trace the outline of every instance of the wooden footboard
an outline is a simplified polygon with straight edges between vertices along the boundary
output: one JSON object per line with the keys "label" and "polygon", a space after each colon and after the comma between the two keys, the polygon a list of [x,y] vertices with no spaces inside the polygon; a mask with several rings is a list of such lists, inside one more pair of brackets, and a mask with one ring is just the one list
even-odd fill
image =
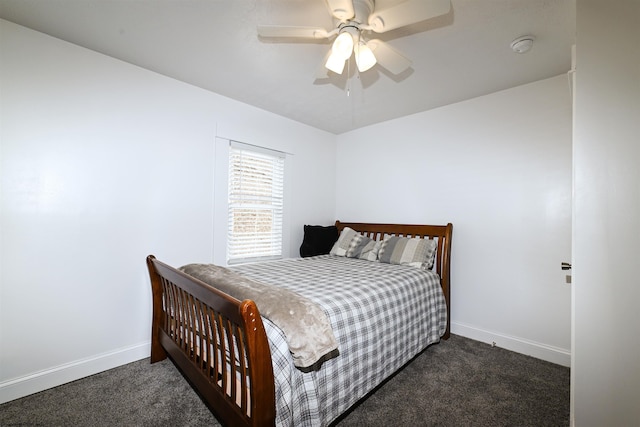
{"label": "wooden footboard", "polygon": [[153,294],[153,312],[151,354],[151,363],[165,359],[168,355],[189,379],[223,424],[237,426],[271,426],[275,424],[275,386],[269,346],[261,317],[254,302],[249,300],[240,301],[159,261],[151,254],[147,259]]}

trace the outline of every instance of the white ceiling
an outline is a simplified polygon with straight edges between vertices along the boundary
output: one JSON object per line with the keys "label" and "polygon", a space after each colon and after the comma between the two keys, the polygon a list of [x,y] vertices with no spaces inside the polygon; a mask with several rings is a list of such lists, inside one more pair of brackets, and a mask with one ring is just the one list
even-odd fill
{"label": "white ceiling", "polygon": [[[570,70],[572,45],[575,38],[575,0],[453,0],[450,14],[377,35],[413,61],[411,69],[396,76],[378,66],[360,75],[352,72],[351,78],[333,74],[329,79],[315,80],[315,76],[330,45],[328,40],[308,43],[259,40],[256,33],[257,24],[321,26],[332,30],[333,24],[324,0],[0,0],[0,17],[7,20],[286,117],[337,134],[375,123],[430,109],[565,73]],[[515,54],[509,44],[521,35],[534,35],[536,40],[532,50],[525,54]],[[376,0],[377,7],[393,5],[403,0]]]}

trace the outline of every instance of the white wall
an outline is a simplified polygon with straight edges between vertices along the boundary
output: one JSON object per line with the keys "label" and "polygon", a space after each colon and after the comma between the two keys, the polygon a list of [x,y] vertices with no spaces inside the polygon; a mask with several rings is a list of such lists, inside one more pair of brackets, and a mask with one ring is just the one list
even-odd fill
{"label": "white wall", "polygon": [[571,98],[567,76],[553,78],[350,132],[338,137],[337,194],[337,218],[347,221],[426,223],[453,223],[452,270],[452,332],[565,365],[570,364],[570,289],[560,268],[561,262],[571,260]]}
{"label": "white wall", "polygon": [[[563,364],[569,364],[569,288],[559,263],[570,258],[570,218],[571,108],[567,80],[563,76],[365,128],[337,137],[0,20],[1,162],[0,283],[0,402],[147,356],[150,315],[150,293],[143,259],[149,252],[174,265],[212,258],[214,233],[214,144],[216,137],[256,143],[293,154],[291,255],[296,255],[304,223],[328,224],[336,218],[356,221],[454,223],[452,287],[453,332]],[[115,267],[110,273],[101,270],[101,260]]]}
{"label": "white wall", "polygon": [[151,252],[172,265],[211,260],[213,245],[214,142],[217,135],[291,152],[293,160],[291,222],[291,254],[295,256],[302,239],[302,225],[307,222],[332,223],[335,211],[335,136],[4,21],[0,20],[1,161],[0,274],[0,402],[5,401],[148,356],[151,312],[150,288],[143,258]]}
{"label": "white wall", "polygon": [[572,425],[583,427],[594,426],[640,426],[640,280],[637,275],[640,254],[640,0],[623,0],[612,2],[578,0],[574,142],[574,284],[574,326],[572,372]]}

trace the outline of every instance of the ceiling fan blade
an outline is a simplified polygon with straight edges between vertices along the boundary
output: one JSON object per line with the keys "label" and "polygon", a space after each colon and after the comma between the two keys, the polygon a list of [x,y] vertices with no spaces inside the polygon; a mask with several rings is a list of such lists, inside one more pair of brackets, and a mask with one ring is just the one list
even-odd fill
{"label": "ceiling fan blade", "polygon": [[397,5],[381,10],[376,10],[369,16],[369,24],[374,32],[381,33],[401,27],[419,22],[448,13],[451,7],[450,0],[408,0]]}
{"label": "ceiling fan blade", "polygon": [[341,21],[345,21],[350,19],[354,17],[355,12],[352,0],[327,0],[328,7],[332,15],[336,18]]}
{"label": "ceiling fan blade", "polygon": [[258,35],[261,37],[272,38],[302,38],[321,39],[329,37],[329,32],[323,28],[319,27],[286,26],[260,25],[257,28]]}
{"label": "ceiling fan blade", "polygon": [[386,43],[377,39],[366,42],[367,46],[372,50],[378,64],[392,73],[396,75],[401,73],[410,67],[412,64],[411,60],[410,60]]}

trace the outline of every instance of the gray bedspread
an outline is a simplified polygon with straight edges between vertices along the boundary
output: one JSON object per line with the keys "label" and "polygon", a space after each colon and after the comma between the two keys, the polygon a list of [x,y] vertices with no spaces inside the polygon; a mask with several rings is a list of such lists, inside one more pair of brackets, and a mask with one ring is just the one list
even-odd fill
{"label": "gray bedspread", "polygon": [[255,302],[262,316],[267,318],[283,331],[295,365],[300,368],[307,368],[312,366],[329,354],[337,350],[338,345],[326,314],[317,304],[293,291],[280,287],[264,284],[223,267],[210,264],[190,264],[179,268],[184,272],[201,280],[240,300],[250,299]]}
{"label": "gray bedspread", "polygon": [[276,384],[276,425],[280,427],[306,427],[327,426],[346,410],[427,346],[438,341],[446,329],[447,310],[438,275],[432,272],[409,266],[386,264],[351,258],[323,255],[315,257],[233,266],[233,270],[256,280],[291,290],[319,304],[327,314],[339,346],[339,355],[323,362],[319,369],[304,372],[294,366],[282,331],[268,319],[263,319],[269,339]]}

